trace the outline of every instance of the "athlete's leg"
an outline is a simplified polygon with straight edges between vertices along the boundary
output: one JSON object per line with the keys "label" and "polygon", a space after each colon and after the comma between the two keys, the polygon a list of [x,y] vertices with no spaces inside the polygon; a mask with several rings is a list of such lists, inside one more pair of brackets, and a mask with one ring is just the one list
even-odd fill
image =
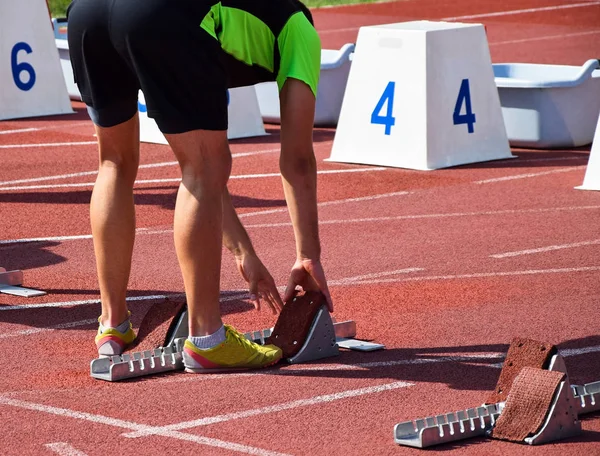
{"label": "athlete's leg", "polygon": [[167,134],[166,136],[181,166],[182,179],[177,196],[174,223],[174,241],[183,277],[188,305],[190,336],[202,336],[212,334],[222,326],[219,304],[221,257],[222,251],[222,197],[231,169],[231,160],[226,131],[197,130],[179,134]]}

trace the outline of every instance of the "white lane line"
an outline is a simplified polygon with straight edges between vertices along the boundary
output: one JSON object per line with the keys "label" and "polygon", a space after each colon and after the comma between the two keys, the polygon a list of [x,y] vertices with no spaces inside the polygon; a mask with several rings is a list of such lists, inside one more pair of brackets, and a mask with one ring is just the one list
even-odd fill
{"label": "white lane line", "polygon": [[0,135],[7,134],[17,134],[38,131],[49,130],[53,130],[68,129],[85,125],[94,126],[90,121],[81,121],[72,123],[56,125],[51,125],[43,127],[35,127],[19,129],[10,130],[6,130],[0,131]]}
{"label": "white lane line", "polygon": [[61,456],[87,456],[87,454],[74,448],[74,447],[69,444],[65,442],[58,442],[54,443],[49,443],[44,446]]}
{"label": "white lane line", "polygon": [[[48,185],[38,185],[6,187],[0,187],[0,191],[10,191],[33,190],[49,189],[72,188],[92,187],[96,184],[93,182],[87,182],[83,183],[60,184]],[[326,170],[318,171],[317,174],[321,175],[355,173],[361,173],[382,171],[386,171],[388,168],[373,168],[362,168],[346,169]],[[261,174],[254,174],[234,175],[230,176],[229,180],[266,178],[281,177],[281,173],[265,173]],[[155,179],[135,180],[135,185],[152,184],[175,183],[181,182],[181,177],[176,178]]]}
{"label": "white lane line", "polygon": [[88,320],[83,320],[59,324],[45,328],[37,328],[18,331],[6,333],[0,333],[0,339],[15,337],[29,336],[30,335],[45,332],[57,330],[73,328],[97,323],[97,319],[86,319]]}
{"label": "white lane line", "polygon": [[564,249],[575,248],[579,247],[592,245],[596,245],[600,244],[600,240],[593,240],[589,241],[584,241],[575,243],[558,245],[553,245],[539,248],[522,250],[490,255],[491,258],[499,259],[519,256],[531,254],[541,253]]}
{"label": "white lane line", "polygon": [[16,144],[0,145],[0,149],[26,148],[49,147],[47,148],[54,147],[79,146],[84,145],[96,145],[98,141],[81,141],[77,142],[72,142],[50,143],[43,143],[21,144]]}
{"label": "white lane line", "polygon": [[[95,171],[86,171],[82,172],[48,176],[0,182],[0,187],[2,186],[26,183],[30,183],[55,180],[75,178],[93,175],[97,175],[98,171],[94,170]],[[259,155],[281,151],[278,147],[277,149],[268,149],[259,151],[236,153],[232,154],[232,158],[238,158]],[[179,165],[177,161],[170,161],[165,162],[146,164],[139,165],[139,169],[147,169]]]}
{"label": "white lane line", "polygon": [[[408,191],[399,191],[390,193],[375,195],[371,195],[362,197],[346,198],[347,199],[329,201],[318,203],[318,207],[324,207],[348,203],[370,201],[385,198],[408,195],[412,193]],[[285,208],[251,212],[240,214],[239,217],[241,218],[278,213],[287,213],[289,208],[285,207]]]}
{"label": "white lane line", "polygon": [[[392,390],[414,386],[414,384],[401,381],[374,386],[351,390],[304,399],[297,400],[265,407],[236,412],[228,414],[209,417],[178,423],[162,427],[161,429],[169,431],[187,429],[251,417],[268,414],[276,413],[281,411],[336,401],[344,399],[379,393]],[[133,433],[123,434],[124,437],[134,438],[151,435],[148,431],[138,431]]]}
{"label": "white lane line", "polygon": [[[380,217],[375,217],[351,219],[321,220],[318,225],[328,225],[358,223],[374,223],[391,221],[410,220],[427,219],[471,217],[505,215],[528,214],[581,210],[595,210],[600,209],[600,206],[580,206],[578,207],[570,207],[539,209],[507,210],[475,212],[453,213],[420,214],[416,215],[407,215]],[[251,224],[244,225],[247,228],[275,228],[292,226],[290,222],[279,222],[277,223]]]}
{"label": "white lane line", "polygon": [[496,178],[487,179],[473,182],[475,184],[484,184],[500,182],[529,178],[560,173],[564,173],[580,169],[585,167],[585,165],[581,165],[579,166],[575,166],[568,168],[562,168],[549,171],[534,173],[521,174]]}
{"label": "white lane line", "polygon": [[349,283],[363,280],[374,279],[395,275],[416,272],[424,271],[424,268],[418,268],[408,268],[397,270],[391,271],[387,271],[376,273],[368,274],[345,278],[344,279],[328,281],[328,285],[341,285]]}
{"label": "white lane line", "polygon": [[[28,304],[9,306],[0,306],[0,311],[30,310],[40,308],[74,307],[86,305],[100,304],[100,298],[97,299],[59,302],[35,304]],[[186,296],[184,293],[173,293],[166,295],[155,295],[128,297],[126,299],[127,302],[133,302],[164,299],[169,298],[173,299]],[[220,302],[227,302],[242,299],[249,297],[249,292],[246,290],[233,290],[221,293]]]}
{"label": "white lane line", "polygon": [[[576,211],[595,210],[600,209],[600,205],[594,206],[580,206],[551,208],[489,211],[475,212],[422,214],[364,218],[356,219],[322,220],[318,223],[321,225],[344,224],[357,223],[373,223],[391,221],[448,218],[472,217],[505,215],[547,213],[567,211]],[[28,238],[5,240],[0,240],[0,245],[18,244],[36,242],[58,242],[72,240],[81,240],[92,239],[92,234],[86,235],[63,236],[51,237]],[[291,226],[291,222],[283,222],[279,223],[253,224],[244,225],[247,228],[265,228],[284,227]],[[158,230],[152,230],[148,228],[138,228],[137,234],[155,235],[170,234],[174,231],[172,229]],[[272,211],[268,210],[261,213],[272,213]],[[253,215],[259,215],[259,213],[249,213]]]}
{"label": "white lane line", "polygon": [[[548,11],[552,11],[575,8],[582,8],[596,6],[600,5],[600,2],[590,2],[558,5],[554,6],[512,10],[461,16],[447,17],[434,20],[443,21],[458,21],[476,19],[494,17],[498,17],[525,14]],[[320,35],[334,33],[354,31],[358,30],[362,26],[358,26],[321,30],[318,31]],[[380,25],[378,24],[369,24],[372,25]]]}
{"label": "white lane line", "polygon": [[490,46],[504,45],[524,43],[534,41],[540,41],[556,39],[561,39],[592,35],[600,34],[600,30],[594,30],[596,31],[591,31],[575,33],[570,33],[559,35],[554,35],[534,37],[512,40],[503,41],[490,43]]}
{"label": "white lane line", "polygon": [[154,434],[208,446],[215,447],[237,452],[262,456],[282,456],[283,454],[245,445],[174,431],[165,431],[160,427],[156,427],[139,424],[134,422],[117,419],[95,414],[83,412],[13,399],[5,396],[0,396],[0,405],[10,406],[23,409],[41,412],[57,416],[60,416],[115,427],[141,432],[150,432]]}

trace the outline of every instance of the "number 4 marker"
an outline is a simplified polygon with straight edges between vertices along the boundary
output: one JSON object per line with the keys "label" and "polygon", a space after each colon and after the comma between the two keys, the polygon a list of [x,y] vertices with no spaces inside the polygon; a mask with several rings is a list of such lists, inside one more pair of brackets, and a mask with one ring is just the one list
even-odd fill
{"label": "number 4 marker", "polygon": [[[474,132],[474,125],[476,121],[475,115],[472,111],[470,92],[469,81],[468,79],[463,79],[460,88],[453,115],[453,121],[455,125],[467,124],[468,128],[468,133],[470,134]],[[465,105],[466,114],[460,114],[463,104]]]}
{"label": "number 4 marker", "polygon": [[[371,116],[371,124],[385,125],[385,135],[391,135],[391,127],[395,125],[395,119],[393,115],[394,94],[395,88],[395,82],[391,81],[386,87]],[[387,100],[387,104],[386,115],[382,117],[381,112]]]}

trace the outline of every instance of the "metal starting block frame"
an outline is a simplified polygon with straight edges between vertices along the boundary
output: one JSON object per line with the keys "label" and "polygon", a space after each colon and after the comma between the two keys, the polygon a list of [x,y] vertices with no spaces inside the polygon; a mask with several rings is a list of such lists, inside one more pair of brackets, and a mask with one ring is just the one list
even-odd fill
{"label": "metal starting block frame", "polygon": [[[91,361],[90,368],[90,375],[94,378],[107,381],[116,381],[173,371],[179,371],[184,369],[182,352],[184,344],[188,334],[187,327],[187,310],[181,316],[166,346],[149,351],[127,353],[122,355],[99,358]],[[296,364],[338,355],[340,347],[363,351],[370,351],[384,348],[384,345],[353,339],[356,335],[356,323],[352,320],[334,323],[327,309],[323,306],[317,314],[310,329],[304,345],[294,357],[286,359],[288,363]],[[245,338],[264,346],[266,339],[273,333],[273,328],[244,333]]]}
{"label": "metal starting block frame", "polygon": [[23,297],[33,297],[46,295],[46,292],[22,287],[23,279],[23,272],[19,270],[8,271],[4,268],[0,267],[0,293]]}
{"label": "metal starting block frame", "polygon": [[[396,444],[420,448],[425,448],[437,445],[476,437],[489,435],[505,407],[505,401],[493,404],[399,423],[394,426],[394,439]],[[544,423],[538,432],[533,436],[525,438],[525,442],[531,445],[541,444],[556,440],[567,438],[581,433],[581,425],[578,416],[600,410],[600,381],[581,385],[570,385],[568,376],[560,383]],[[561,355],[557,354],[552,357],[549,370],[558,371],[566,373],[565,363]]]}

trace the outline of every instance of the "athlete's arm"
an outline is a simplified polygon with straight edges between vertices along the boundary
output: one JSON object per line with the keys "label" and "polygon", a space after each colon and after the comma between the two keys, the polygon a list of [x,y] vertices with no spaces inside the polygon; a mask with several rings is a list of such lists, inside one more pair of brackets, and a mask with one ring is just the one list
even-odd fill
{"label": "athlete's arm", "polygon": [[317,201],[317,172],[312,140],[315,106],[315,95],[310,87],[299,79],[287,78],[280,93],[281,129],[281,145],[280,166],[285,196],[292,222],[296,241],[296,261],[293,267],[284,297],[285,302],[291,299],[298,284],[305,290],[321,290],[326,297],[330,311],[334,310],[320,258],[321,252],[319,235]]}
{"label": "athlete's arm", "polygon": [[231,200],[227,187],[223,194],[223,243],[233,254],[239,271],[243,278],[248,282],[251,298],[255,303],[256,309],[260,311],[261,299],[267,302],[275,314],[282,310],[283,303],[272,276],[257,255],[247,232],[238,217]]}

